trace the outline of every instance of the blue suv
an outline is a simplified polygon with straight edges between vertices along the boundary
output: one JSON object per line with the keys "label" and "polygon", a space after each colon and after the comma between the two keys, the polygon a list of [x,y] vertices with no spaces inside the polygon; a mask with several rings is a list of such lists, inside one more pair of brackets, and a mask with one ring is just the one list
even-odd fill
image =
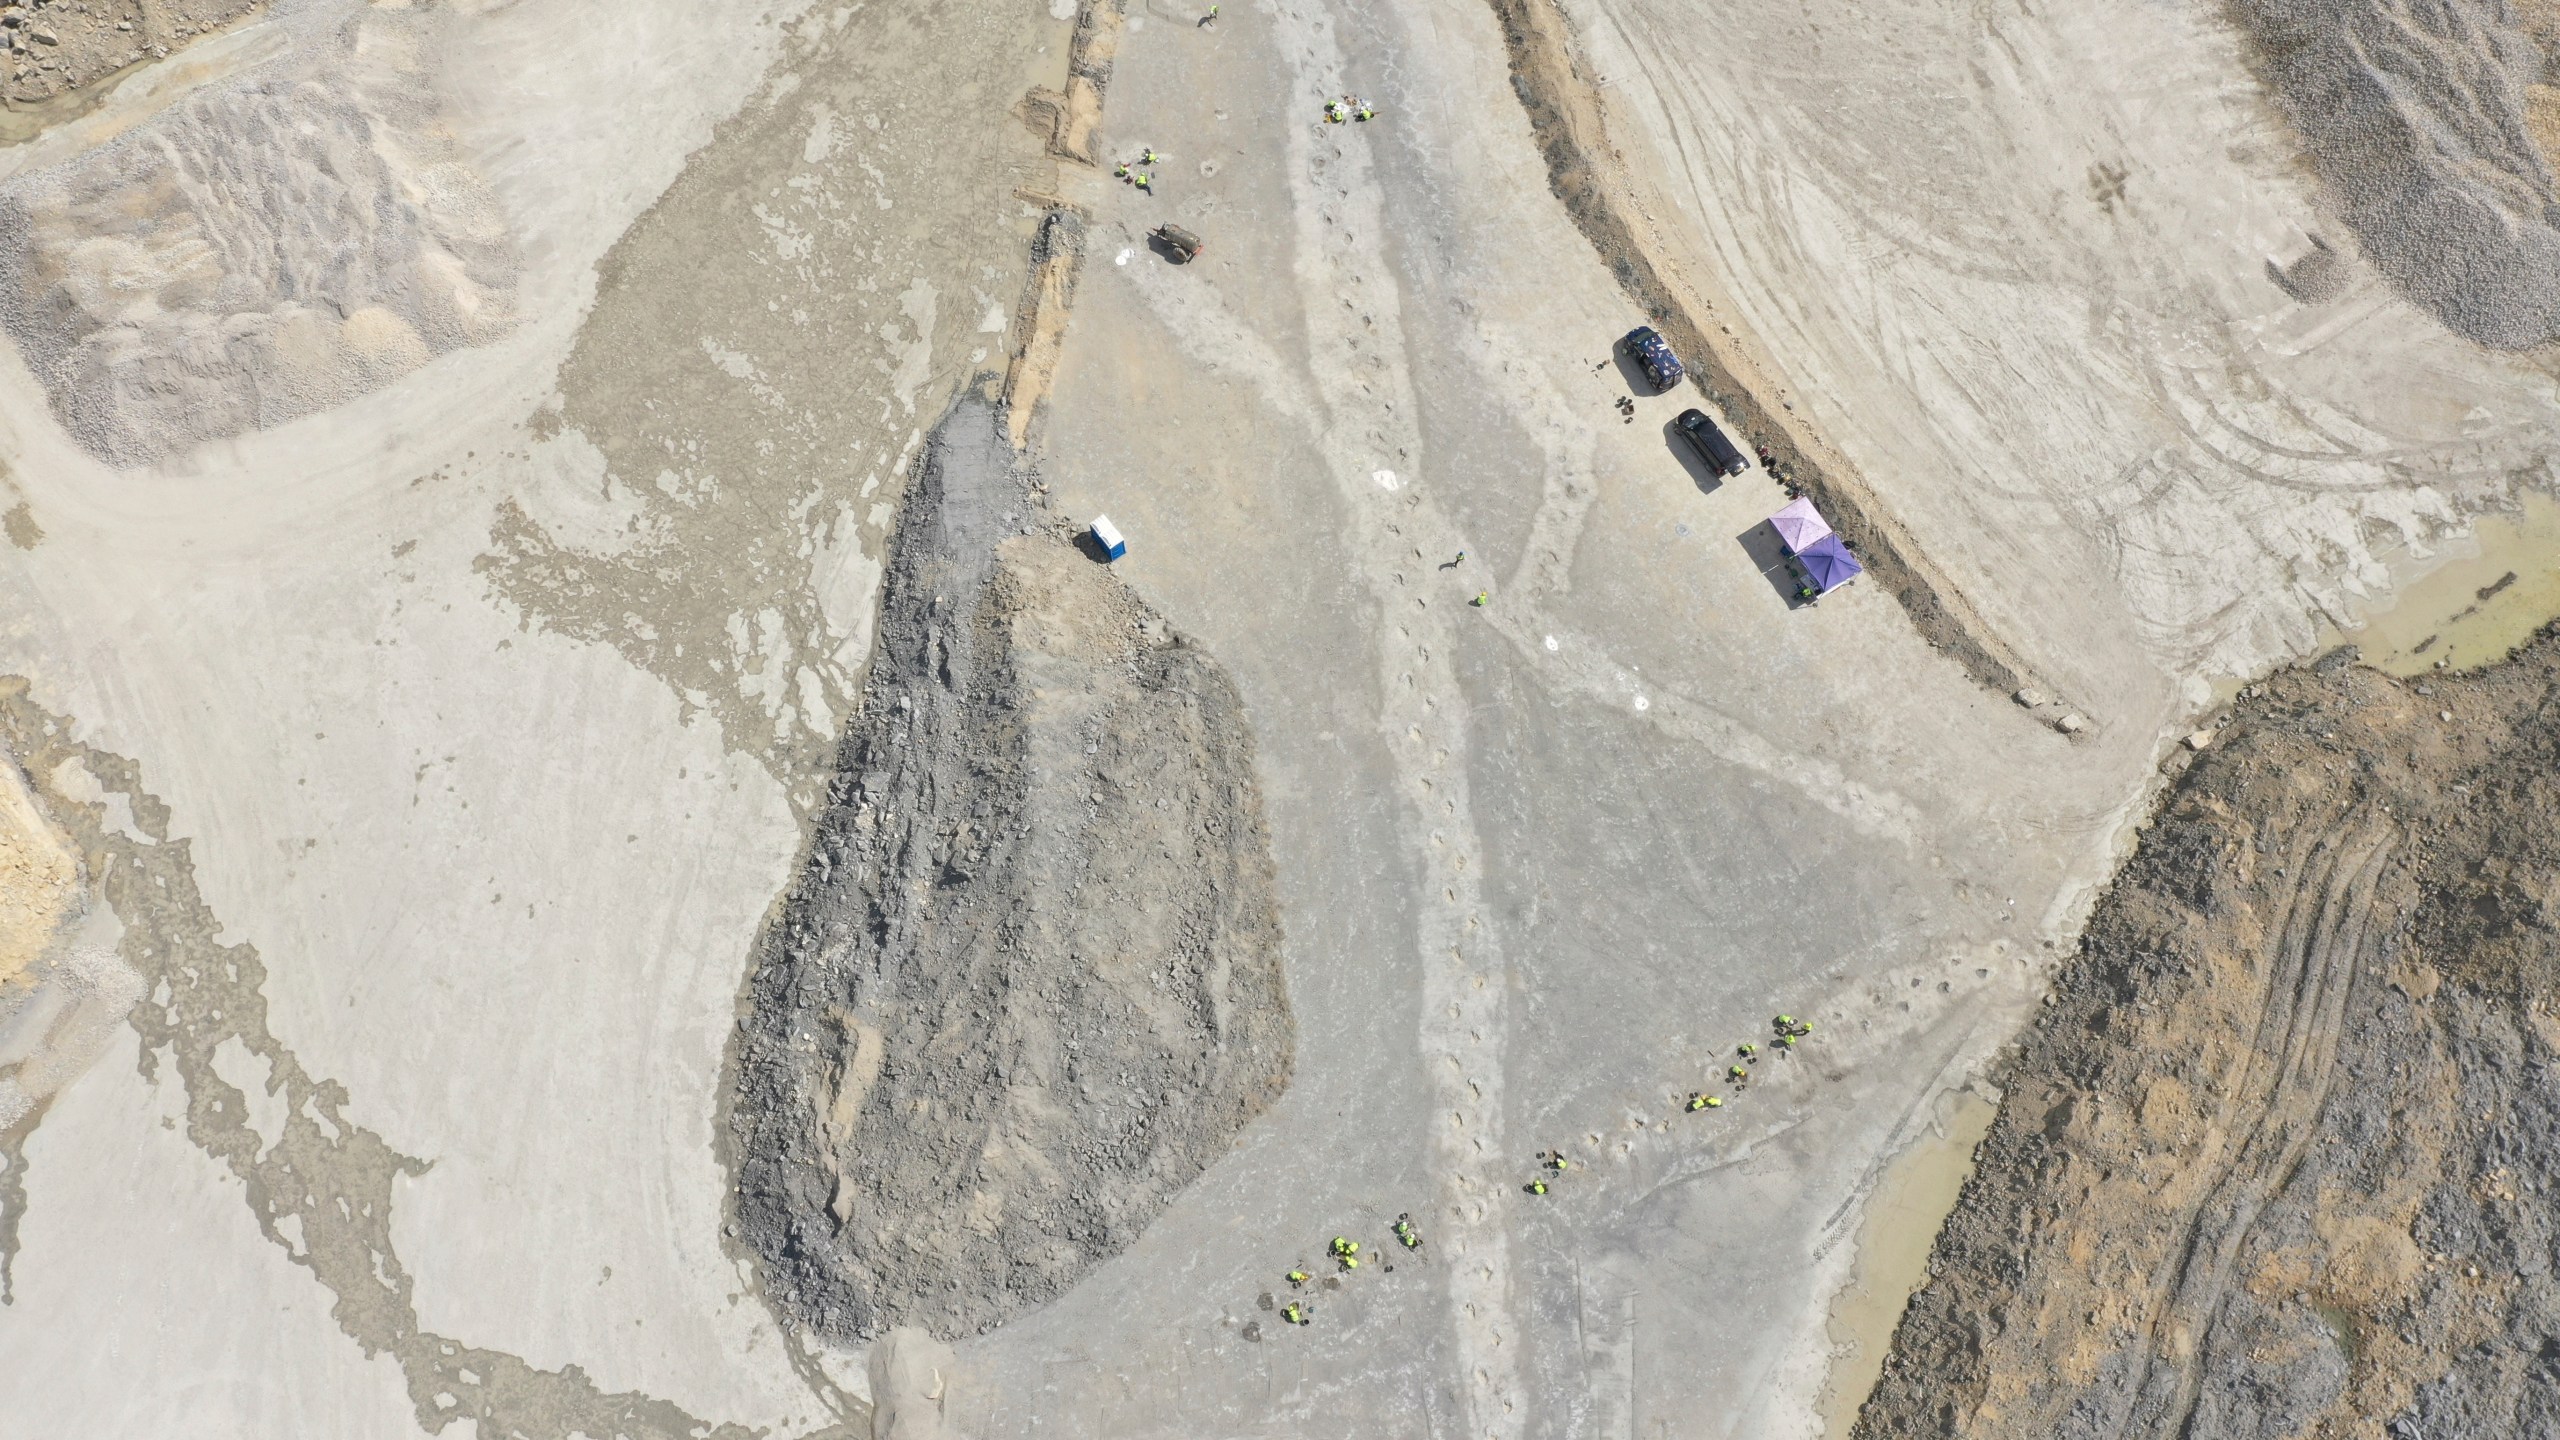
{"label": "blue suv", "polygon": [[1648,326],[1639,326],[1624,337],[1621,344],[1638,359],[1657,393],[1667,390],[1680,382],[1685,373],[1682,363],[1657,331]]}

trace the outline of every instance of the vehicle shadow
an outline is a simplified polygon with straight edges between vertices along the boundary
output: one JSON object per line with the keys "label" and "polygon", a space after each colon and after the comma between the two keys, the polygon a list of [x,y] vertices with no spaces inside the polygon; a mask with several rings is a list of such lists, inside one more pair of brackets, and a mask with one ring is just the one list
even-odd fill
{"label": "vehicle shadow", "polygon": [[1622,342],[1613,346],[1612,353],[1620,379],[1627,388],[1626,393],[1641,401],[1659,394],[1639,358]]}
{"label": "vehicle shadow", "polygon": [[1703,494],[1712,494],[1724,484],[1726,478],[1721,471],[1712,465],[1679,427],[1675,419],[1663,422],[1662,433],[1665,443],[1687,472],[1694,486]]}
{"label": "vehicle shadow", "polygon": [[1806,603],[1798,595],[1798,583],[1793,562],[1789,558],[1773,525],[1763,520],[1737,536],[1736,540],[1759,572],[1791,610]]}

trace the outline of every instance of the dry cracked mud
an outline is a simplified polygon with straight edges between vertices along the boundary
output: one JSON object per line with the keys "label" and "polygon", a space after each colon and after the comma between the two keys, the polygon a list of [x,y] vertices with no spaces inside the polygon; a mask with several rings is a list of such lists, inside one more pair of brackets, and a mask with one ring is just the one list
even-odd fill
{"label": "dry cracked mud", "polygon": [[2370,1437],[2416,1440],[2553,1434],[2560,1422],[2560,1290],[2548,1177],[2560,1171],[2560,1015],[2560,648],[2549,629],[2511,660],[2480,673],[2393,680],[2338,653],[2257,686],[2175,787],[2094,916],[2043,1017],[2003,1063],[2003,1106],[1855,1432],[1860,1437]]}
{"label": "dry cracked mud", "polygon": [[888,563],[874,667],[799,881],[763,943],[735,1056],[738,1219],[780,1310],[828,1339],[852,1343],[907,1325],[950,1339],[978,1332],[1061,1292],[1097,1262],[1117,1253],[1286,1086],[1293,1046],[1269,851],[1242,701],[1214,659],[1158,617],[1052,519],[1013,465],[995,413],[973,398],[948,417],[922,460]]}

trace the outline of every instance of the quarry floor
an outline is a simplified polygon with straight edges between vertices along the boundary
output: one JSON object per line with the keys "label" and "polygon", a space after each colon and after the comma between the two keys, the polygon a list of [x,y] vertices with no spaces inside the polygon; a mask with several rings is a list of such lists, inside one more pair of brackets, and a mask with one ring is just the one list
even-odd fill
{"label": "quarry floor", "polygon": [[[739,985],[857,684],[900,475],[955,390],[1000,369],[1032,224],[1051,193],[1091,216],[1063,354],[1029,453],[1065,514],[1109,513],[1131,542],[1122,578],[1233,675],[1257,733],[1299,1040],[1291,1089],[1130,1248],[1054,1303],[961,1345],[946,1412],[961,1435],[1812,1435],[1866,1194],[2029,1009],[2139,817],[2165,745],[2225,680],[2285,658],[2539,466],[2555,403],[2547,374],[2456,345],[2368,278],[2325,307],[2300,306],[2269,278],[2324,222],[2228,40],[2193,6],[2096,16],[1651,0],[1566,5],[1640,222],[1709,324],[1731,330],[2013,652],[2090,724],[2077,738],[1971,679],[1868,584],[1793,608],[1756,534],[1785,496],[1766,474],[1710,478],[1668,430],[1695,393],[1636,397],[1610,345],[1641,316],[1551,190],[1493,11],[1465,0],[1127,9],[1093,169],[1048,158],[1011,110],[1026,88],[1061,85],[1071,12],[721,15],[644,0],[600,39],[570,5],[532,0],[458,24],[442,96],[456,141],[504,204],[524,266],[517,328],[332,410],[130,470],[74,448],[22,366],[0,358],[0,460],[27,521],[0,555],[0,720],[94,888],[63,954],[121,957],[151,1024],[50,1032],[88,1067],[11,1127],[25,1196],[0,1323],[1,1435],[520,1432],[865,1434],[860,1360],[786,1337],[724,1231],[730,1174],[715,1139]],[[1427,1257],[1316,1291],[1316,1324],[1281,1327],[1259,1301],[1336,1233],[1379,1242],[1410,1211]],[[1784,1010],[1817,1032],[1713,1115],[1678,1107]],[[14,174],[143,122],[149,72],[5,161]],[[1144,240],[1165,219],[1210,242],[1176,267]],[[1166,156],[1145,196],[1108,171],[1150,145]],[[1322,105],[1349,91],[1380,108],[1369,124],[1326,125]],[[1545,1149],[1574,1160],[1544,1197],[1522,1193]]]}

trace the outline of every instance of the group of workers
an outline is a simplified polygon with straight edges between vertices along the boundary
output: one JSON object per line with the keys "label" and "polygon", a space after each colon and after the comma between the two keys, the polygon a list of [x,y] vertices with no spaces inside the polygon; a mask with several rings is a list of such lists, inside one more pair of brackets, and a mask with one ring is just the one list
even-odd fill
{"label": "group of workers", "polygon": [[[1559,1181],[1574,1170],[1573,1161],[1558,1148],[1538,1152],[1539,1173],[1522,1187],[1527,1194],[1542,1196],[1551,1193],[1550,1180]],[[1728,1066],[1725,1075],[1737,1097],[1746,1090],[1763,1051],[1758,1042],[1745,1042],[1737,1047],[1738,1062]],[[1772,1019],[1772,1042],[1780,1053],[1788,1052],[1812,1033],[1813,1025],[1783,1012]],[[1363,1267],[1364,1253],[1361,1242],[1338,1234],[1329,1243],[1328,1251],[1341,1275],[1349,1275]],[[1391,1228],[1396,1240],[1409,1252],[1420,1251],[1422,1240],[1408,1213],[1399,1215]],[[1294,1326],[1309,1325],[1315,1312],[1311,1301],[1294,1298],[1279,1309],[1280,1318]],[[1683,1109],[1687,1113],[1724,1108],[1726,1097],[1701,1091],[1691,1093]],[[1288,1270],[1285,1279],[1293,1292],[1302,1292],[1314,1281],[1304,1265]],[[1392,1272],[1392,1262],[1381,1267]]]}
{"label": "group of workers", "polygon": [[[1746,1090],[1762,1051],[1757,1042],[1744,1042],[1736,1048],[1737,1061],[1726,1068],[1725,1077],[1737,1097]],[[1537,1156],[1542,1172],[1521,1187],[1528,1194],[1542,1196],[1550,1193],[1549,1179],[1560,1177],[1572,1167],[1561,1151],[1545,1151]],[[1772,1041],[1781,1053],[1792,1050],[1798,1042],[1812,1034],[1812,1025],[1789,1014],[1778,1014],[1772,1020]],[[1684,1114],[1722,1109],[1727,1097],[1703,1091],[1692,1092],[1683,1106]]]}
{"label": "group of workers", "polygon": [[[1360,1241],[1337,1234],[1329,1243],[1328,1250],[1340,1274],[1349,1275],[1363,1266],[1363,1247]],[[1418,1252],[1424,1244],[1420,1233],[1407,1212],[1399,1215],[1390,1227],[1395,1239],[1408,1252]],[[1294,1299],[1280,1308],[1280,1317],[1287,1323],[1300,1326],[1309,1324],[1314,1313],[1312,1301]],[[1310,1273],[1302,1265],[1289,1271],[1285,1278],[1293,1291],[1302,1291],[1313,1282]],[[1395,1268],[1392,1262],[1382,1262],[1380,1268],[1390,1272]],[[1376,1259],[1374,1250],[1369,1258]]]}
{"label": "group of workers", "polygon": [[1347,121],[1367,122],[1375,118],[1377,111],[1355,96],[1346,94],[1337,100],[1328,102],[1325,108],[1326,123],[1343,123]]}
{"label": "group of workers", "polygon": [[1114,174],[1116,178],[1131,184],[1142,193],[1152,194],[1154,180],[1152,172],[1148,167],[1158,164],[1163,157],[1149,147],[1142,149],[1141,155],[1133,162],[1123,162],[1116,166]]}

